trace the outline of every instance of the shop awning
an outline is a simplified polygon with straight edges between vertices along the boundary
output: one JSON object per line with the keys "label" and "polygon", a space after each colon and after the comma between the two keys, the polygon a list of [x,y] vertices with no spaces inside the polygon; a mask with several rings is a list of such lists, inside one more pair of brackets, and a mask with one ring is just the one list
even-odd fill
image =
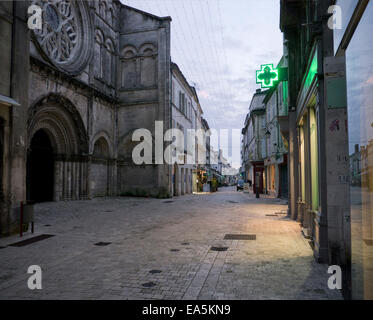
{"label": "shop awning", "polygon": [[18,102],[11,98],[3,95],[0,95],[0,104],[3,104],[9,106],[20,106],[20,104]]}

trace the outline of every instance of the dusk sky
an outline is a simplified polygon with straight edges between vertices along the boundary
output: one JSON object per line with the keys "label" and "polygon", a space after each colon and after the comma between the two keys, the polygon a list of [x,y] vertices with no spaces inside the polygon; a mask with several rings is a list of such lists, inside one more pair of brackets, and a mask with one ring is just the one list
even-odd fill
{"label": "dusk sky", "polygon": [[[171,33],[171,55],[173,62],[177,63],[191,85],[196,86],[205,117],[211,128],[220,129],[242,129],[252,95],[259,86],[255,84],[255,72],[263,63],[272,63],[277,64],[282,54],[282,35],[279,29],[279,0],[122,0],[123,3],[158,16],[172,16]],[[229,156],[232,156],[232,166],[239,168],[240,164],[239,150],[231,150]]]}

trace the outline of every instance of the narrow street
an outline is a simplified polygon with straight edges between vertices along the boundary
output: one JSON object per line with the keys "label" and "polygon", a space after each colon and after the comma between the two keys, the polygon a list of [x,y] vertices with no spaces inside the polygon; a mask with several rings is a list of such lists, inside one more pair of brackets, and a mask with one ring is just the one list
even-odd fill
{"label": "narrow street", "polygon": [[[0,299],[7,299],[314,299],[342,299],[339,293],[327,288],[327,266],[315,263],[309,243],[302,237],[299,224],[287,218],[285,201],[275,199],[255,199],[255,195],[238,192],[232,187],[227,187],[214,194],[184,196],[166,200],[146,198],[117,198],[86,201],[47,203],[37,205],[35,234],[26,233],[22,240],[44,233],[55,236],[20,247],[7,246],[21,240],[17,235],[0,240]],[[43,271],[42,290],[29,290],[27,286],[27,270],[30,265],[40,265]],[[251,240],[224,240],[226,234],[255,235]],[[211,247],[217,247],[224,251],[213,251]],[[100,242],[107,242],[100,246],[94,245]]]}

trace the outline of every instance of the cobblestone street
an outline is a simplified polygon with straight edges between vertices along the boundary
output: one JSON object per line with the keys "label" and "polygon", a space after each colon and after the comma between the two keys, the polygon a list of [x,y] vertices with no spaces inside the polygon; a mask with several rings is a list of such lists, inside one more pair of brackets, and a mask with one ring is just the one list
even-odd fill
{"label": "cobblestone street", "polygon": [[[189,195],[166,200],[146,198],[118,198],[38,204],[35,209],[36,222],[34,235],[27,232],[22,240],[39,234],[50,234],[55,236],[20,247],[7,246],[21,240],[16,235],[0,239],[0,299],[341,299],[340,293],[327,287],[327,266],[315,263],[309,243],[302,237],[299,224],[285,217],[286,206],[284,201],[276,199],[256,199],[253,194],[248,195],[231,188],[222,188],[216,194]],[[43,271],[42,290],[30,290],[27,286],[27,270],[29,265],[40,265]],[[223,240],[226,234],[243,234],[256,235],[256,240]],[[98,242],[108,242],[111,244],[96,246]],[[225,251],[212,251],[211,247],[217,247]]]}

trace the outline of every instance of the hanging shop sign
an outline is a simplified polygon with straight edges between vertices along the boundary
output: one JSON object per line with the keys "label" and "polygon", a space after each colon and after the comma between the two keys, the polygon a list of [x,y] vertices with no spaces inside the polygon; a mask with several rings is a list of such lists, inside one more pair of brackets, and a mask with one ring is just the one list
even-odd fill
{"label": "hanging shop sign", "polygon": [[270,88],[274,86],[277,81],[279,81],[279,72],[278,68],[274,68],[272,64],[263,64],[265,65],[261,65],[261,69],[256,71],[256,83],[261,85],[262,88]]}

